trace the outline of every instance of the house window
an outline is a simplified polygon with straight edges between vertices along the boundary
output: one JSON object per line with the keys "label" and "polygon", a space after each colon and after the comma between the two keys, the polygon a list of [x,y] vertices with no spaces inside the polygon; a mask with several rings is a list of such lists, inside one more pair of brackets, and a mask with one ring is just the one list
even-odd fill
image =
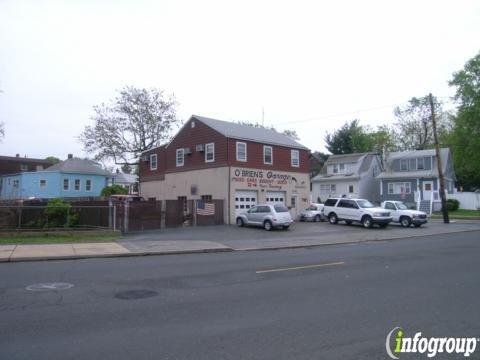
{"label": "house window", "polygon": [[408,160],[406,159],[401,159],[400,162],[400,170],[403,171],[408,171]]}
{"label": "house window", "polygon": [[79,191],[81,186],[81,184],[80,179],[75,179],[74,185],[75,191]]}
{"label": "house window", "polygon": [[214,162],[214,157],[215,159],[214,152],[214,143],[209,143],[205,145],[205,162]]}
{"label": "house window", "polygon": [[349,185],[349,193],[354,193],[354,185]]}
{"label": "house window", "polygon": [[20,167],[20,171],[28,171],[28,165],[26,164],[21,164]]}
{"label": "house window", "polygon": [[411,183],[409,182],[396,182],[394,183],[388,183],[388,194],[392,195],[411,194]]}
{"label": "house window", "polygon": [[17,179],[15,180],[13,180],[13,187],[14,187],[18,188],[19,186],[19,180]]}
{"label": "house window", "polygon": [[236,160],[239,161],[247,161],[247,144],[243,142],[236,142]]}
{"label": "house window", "polygon": [[291,150],[291,166],[294,167],[299,167],[299,151],[297,150]]}
{"label": "house window", "polygon": [[195,128],[196,123],[195,125],[195,121],[192,120],[191,124],[191,128]]}
{"label": "house window", "polygon": [[177,167],[182,166],[184,166],[184,149],[182,148],[176,150],[176,165]]}
{"label": "house window", "polygon": [[345,164],[343,163],[339,164],[333,164],[333,173],[337,174],[338,173],[345,173]]}
{"label": "house window", "polygon": [[417,170],[424,170],[425,168],[425,163],[424,158],[417,158]]}
{"label": "house window", "polygon": [[46,188],[47,184],[47,180],[43,179],[40,179],[39,184],[40,188],[42,189]]}
{"label": "house window", "polygon": [[92,191],[92,181],[91,179],[87,179],[85,182],[85,191],[89,191],[88,192]]}
{"label": "house window", "polygon": [[264,146],[263,149],[264,160],[264,164],[273,164],[273,150],[271,146]]}
{"label": "house window", "polygon": [[335,193],[336,191],[336,184],[321,184],[320,187],[320,193],[323,195],[327,195],[327,196]]}
{"label": "house window", "polygon": [[150,170],[157,170],[158,161],[157,154],[151,154],[150,157]]}
{"label": "house window", "polygon": [[68,191],[69,189],[69,179],[63,179],[63,189],[64,191]]}
{"label": "house window", "polygon": [[212,195],[202,195],[201,198],[202,201],[207,202],[211,202],[212,200]]}

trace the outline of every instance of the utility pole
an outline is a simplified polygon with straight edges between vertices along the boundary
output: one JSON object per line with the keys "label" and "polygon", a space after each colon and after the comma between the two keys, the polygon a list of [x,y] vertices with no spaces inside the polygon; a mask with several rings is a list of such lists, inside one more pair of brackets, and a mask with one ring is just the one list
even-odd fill
{"label": "utility pole", "polygon": [[264,125],[264,109],[262,106],[262,128]]}
{"label": "utility pole", "polygon": [[442,164],[442,160],[440,156],[440,149],[438,141],[437,131],[433,98],[431,92],[429,95],[429,99],[431,110],[432,123],[435,147],[437,160],[437,165],[439,177],[439,190],[441,201],[442,207],[443,223],[449,223],[449,217],[447,208],[446,203],[445,184]]}

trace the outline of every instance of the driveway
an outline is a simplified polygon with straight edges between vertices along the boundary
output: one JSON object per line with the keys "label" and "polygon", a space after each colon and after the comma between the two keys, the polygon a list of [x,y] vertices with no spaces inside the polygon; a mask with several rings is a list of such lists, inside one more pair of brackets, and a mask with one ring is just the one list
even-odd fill
{"label": "driveway", "polygon": [[127,235],[120,243],[133,251],[140,246],[155,247],[156,243],[165,241],[182,243],[200,241],[220,244],[236,250],[251,250],[279,248],[286,248],[358,242],[363,241],[373,241],[433,235],[480,230],[480,222],[471,223],[458,222],[447,224],[437,221],[432,221],[420,228],[403,228],[394,223],[383,229],[377,228],[365,229],[359,225],[346,225],[342,223],[333,226],[327,222],[321,223],[293,223],[289,230],[273,230],[269,232],[259,228],[251,227],[245,227],[241,228],[230,225],[164,229]]}

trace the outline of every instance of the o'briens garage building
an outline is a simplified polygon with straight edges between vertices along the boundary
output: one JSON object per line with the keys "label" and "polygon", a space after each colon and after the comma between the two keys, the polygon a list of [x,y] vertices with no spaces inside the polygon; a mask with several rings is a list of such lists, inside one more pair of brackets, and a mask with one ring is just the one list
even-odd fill
{"label": "o'briens garage building", "polygon": [[140,165],[140,195],[146,198],[155,198],[159,200],[178,200],[217,199],[224,200],[224,223],[234,224],[238,213],[246,211],[254,205],[261,203],[282,203],[289,207],[293,218],[308,205],[310,185],[308,161],[309,150],[291,138],[276,131],[207,118],[193,115],[168,144],[150,150],[142,154]]}

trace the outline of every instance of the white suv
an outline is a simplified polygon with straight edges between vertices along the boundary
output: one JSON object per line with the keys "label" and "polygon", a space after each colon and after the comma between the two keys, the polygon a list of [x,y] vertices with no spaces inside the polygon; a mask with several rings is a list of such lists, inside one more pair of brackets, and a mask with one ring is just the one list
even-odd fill
{"label": "white suv", "polygon": [[371,228],[375,223],[381,227],[386,227],[393,219],[389,211],[385,209],[377,207],[367,200],[363,199],[335,198],[331,198],[326,200],[323,211],[325,216],[331,224],[336,224],[341,220],[345,221],[348,225],[354,222],[359,222],[366,228]]}

